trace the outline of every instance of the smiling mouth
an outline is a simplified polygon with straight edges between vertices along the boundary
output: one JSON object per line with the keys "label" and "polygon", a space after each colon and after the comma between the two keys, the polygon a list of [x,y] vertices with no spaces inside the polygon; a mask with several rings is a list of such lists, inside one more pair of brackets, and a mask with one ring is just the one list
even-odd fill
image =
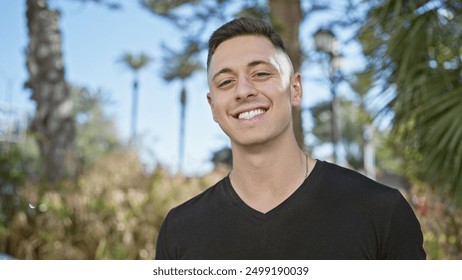
{"label": "smiling mouth", "polygon": [[262,109],[254,109],[256,110],[246,111],[248,112],[243,112],[237,115],[238,119],[248,120],[253,118],[266,112],[266,110]]}

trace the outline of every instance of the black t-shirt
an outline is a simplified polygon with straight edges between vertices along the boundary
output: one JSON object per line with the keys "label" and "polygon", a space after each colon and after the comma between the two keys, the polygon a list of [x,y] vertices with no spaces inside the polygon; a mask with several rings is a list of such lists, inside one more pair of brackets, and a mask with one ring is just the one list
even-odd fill
{"label": "black t-shirt", "polygon": [[422,247],[423,239],[419,223],[412,209],[398,190],[380,184],[354,171],[319,160],[310,175],[298,189],[287,199],[267,213],[261,213],[250,207],[242,201],[232,187],[228,176],[204,192],[170,211],[163,223],[157,241],[156,259],[322,259],[425,259],[426,255]]}

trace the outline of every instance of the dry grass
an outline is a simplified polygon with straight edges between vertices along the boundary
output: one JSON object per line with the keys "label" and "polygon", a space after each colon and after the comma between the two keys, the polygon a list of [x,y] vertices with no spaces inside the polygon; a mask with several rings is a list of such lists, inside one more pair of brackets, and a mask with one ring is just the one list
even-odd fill
{"label": "dry grass", "polygon": [[26,183],[19,192],[20,206],[12,218],[7,228],[0,227],[0,252],[5,252],[19,259],[153,259],[155,254],[155,242],[161,222],[169,209],[197,194],[215,182],[225,174],[214,173],[201,178],[187,178],[183,176],[172,176],[162,169],[158,169],[152,174],[146,174],[140,161],[134,153],[126,152],[116,152],[98,160],[90,171],[82,176],[77,183],[64,182],[53,188]]}

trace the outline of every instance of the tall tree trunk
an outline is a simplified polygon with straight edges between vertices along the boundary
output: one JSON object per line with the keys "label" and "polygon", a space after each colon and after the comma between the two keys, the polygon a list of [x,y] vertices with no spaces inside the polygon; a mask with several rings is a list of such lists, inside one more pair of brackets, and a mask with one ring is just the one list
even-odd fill
{"label": "tall tree trunk", "polygon": [[[288,1],[284,0],[269,0],[270,14],[274,28],[280,33],[285,43],[290,58],[291,58],[295,71],[299,71],[302,61],[302,54],[299,41],[299,29],[302,19],[302,14],[300,0],[292,0]],[[302,149],[305,149],[304,140],[304,134],[302,122],[301,108],[293,111],[293,123],[295,135],[297,142]]]}
{"label": "tall tree trunk", "polygon": [[32,98],[36,103],[36,110],[34,118],[31,124],[31,129],[35,134],[42,158],[44,171],[48,180],[55,182],[63,177],[69,172],[74,176],[75,168],[75,141],[76,131],[70,90],[64,78],[64,66],[62,54],[61,34],[59,28],[59,11],[49,9],[47,0],[27,0],[27,9],[26,13],[29,38],[29,43],[27,53],[27,67],[29,74],[29,79],[25,85],[32,90]]}
{"label": "tall tree trunk", "polygon": [[137,120],[138,110],[139,82],[138,75],[135,71],[134,76],[135,74],[132,87],[132,104],[131,121],[131,125],[130,129],[131,129],[130,143],[134,144],[135,136],[136,138],[137,128]]}
{"label": "tall tree trunk", "polygon": [[181,109],[180,122],[180,126],[179,147],[179,162],[178,171],[181,172],[183,171],[184,152],[185,144],[185,128],[186,114],[187,94],[185,82],[183,79],[182,84],[182,88],[180,98]]}

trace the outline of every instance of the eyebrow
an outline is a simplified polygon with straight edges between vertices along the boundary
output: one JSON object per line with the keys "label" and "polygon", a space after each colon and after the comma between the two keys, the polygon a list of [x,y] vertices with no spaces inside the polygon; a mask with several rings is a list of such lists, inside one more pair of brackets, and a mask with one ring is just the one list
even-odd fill
{"label": "eyebrow", "polygon": [[274,67],[272,64],[266,61],[262,60],[255,60],[248,63],[248,65],[246,66],[250,67],[254,67],[261,64],[269,66]]}
{"label": "eyebrow", "polygon": [[[270,66],[274,68],[274,66],[270,63],[266,61],[262,60],[256,60],[249,62],[247,65],[248,68],[254,67],[261,64]],[[224,68],[215,73],[212,78],[212,81],[216,79],[215,78],[221,74],[233,72],[234,71],[227,67],[225,68]]]}
{"label": "eyebrow", "polygon": [[216,79],[215,78],[221,74],[233,72],[232,71],[230,68],[223,68],[213,75],[212,80],[212,81]]}

